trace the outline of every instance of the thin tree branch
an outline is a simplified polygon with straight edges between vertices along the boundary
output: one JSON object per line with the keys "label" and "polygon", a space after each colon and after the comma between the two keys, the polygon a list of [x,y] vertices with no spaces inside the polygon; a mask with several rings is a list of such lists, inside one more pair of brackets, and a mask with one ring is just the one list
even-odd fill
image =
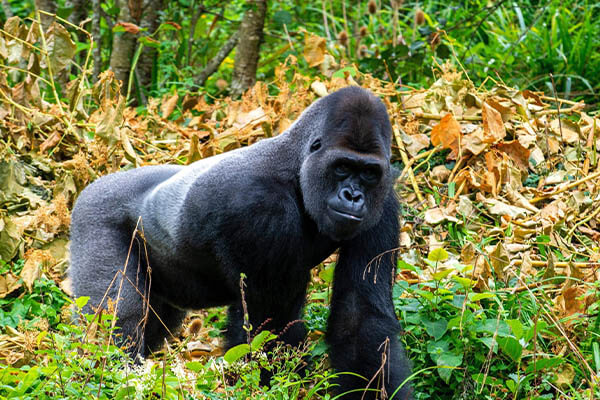
{"label": "thin tree branch", "polygon": [[203,86],[206,81],[218,68],[222,62],[228,55],[237,44],[239,40],[240,33],[239,29],[231,36],[215,56],[208,62],[203,70],[199,73],[194,82],[196,86]]}

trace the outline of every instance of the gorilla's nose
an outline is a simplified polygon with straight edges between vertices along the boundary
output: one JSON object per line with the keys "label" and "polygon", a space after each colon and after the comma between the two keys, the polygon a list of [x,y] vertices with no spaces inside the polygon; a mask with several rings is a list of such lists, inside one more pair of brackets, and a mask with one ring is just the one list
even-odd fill
{"label": "gorilla's nose", "polygon": [[343,202],[346,203],[345,205],[350,208],[360,210],[364,203],[364,196],[362,192],[358,190],[356,190],[349,188],[343,188],[338,195]]}

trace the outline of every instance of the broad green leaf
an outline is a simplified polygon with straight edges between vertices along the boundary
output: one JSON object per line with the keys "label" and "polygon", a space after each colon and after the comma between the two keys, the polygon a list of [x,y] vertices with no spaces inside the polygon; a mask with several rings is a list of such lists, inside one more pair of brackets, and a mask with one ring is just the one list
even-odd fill
{"label": "broad green leaf", "polygon": [[334,78],[345,78],[345,72],[348,72],[350,76],[355,77],[356,75],[356,70],[352,67],[345,67],[335,72],[332,76]]}
{"label": "broad green leaf", "polygon": [[423,323],[426,329],[427,333],[433,337],[436,341],[440,339],[444,334],[447,330],[448,321],[444,319],[440,319],[436,321],[430,321],[424,320]]}
{"label": "broad green leaf", "polygon": [[463,357],[461,353],[457,355],[450,352],[447,352],[440,355],[437,360],[437,364],[439,368],[437,369],[438,373],[443,380],[447,383],[449,383],[449,380],[454,369],[462,364]]}
{"label": "broad green leaf", "polygon": [[434,297],[433,293],[431,293],[431,292],[419,289],[420,290],[416,290],[417,295],[418,294],[422,297],[430,301],[433,301]]}
{"label": "broad green leaf", "polygon": [[246,355],[250,353],[251,349],[249,344],[244,343],[238,345],[231,348],[225,353],[224,358],[228,363],[232,363],[240,359]]}
{"label": "broad green leaf", "polygon": [[448,254],[446,250],[442,248],[438,248],[433,250],[429,253],[427,259],[433,262],[438,262],[447,260],[449,255]]}
{"label": "broad green leaf", "polygon": [[195,372],[197,373],[203,370],[205,365],[200,362],[196,361],[192,361],[187,363],[186,364],[186,368],[193,372]]}
{"label": "broad green leaf", "polygon": [[432,275],[433,279],[437,281],[440,281],[448,276],[452,271],[452,269],[448,269],[440,271],[439,271],[433,274]]}
{"label": "broad green leaf", "polygon": [[76,304],[79,309],[83,308],[88,302],[90,298],[89,296],[79,296],[75,301]]}
{"label": "broad green leaf", "polygon": [[469,295],[470,301],[475,302],[485,299],[494,298],[495,296],[495,294],[487,292],[483,292],[485,293],[469,293]]}
{"label": "broad green leaf", "polygon": [[261,349],[264,345],[266,343],[277,338],[278,337],[270,332],[271,331],[266,330],[265,331],[261,331],[259,334],[254,337],[252,341],[250,346],[252,351],[255,351]]}
{"label": "broad green leaf", "polygon": [[319,273],[319,278],[323,280],[326,283],[330,283],[333,281],[335,269],[335,264],[333,263],[323,268]]}
{"label": "broad green leaf", "polygon": [[138,38],[138,41],[142,43],[146,46],[154,48],[160,48],[161,43],[158,41],[147,36],[142,36]]}
{"label": "broad green leaf", "polygon": [[542,358],[536,359],[535,365],[532,359],[530,361],[525,371],[526,375],[535,371],[540,371],[545,369],[554,368],[563,363],[565,359],[555,356],[551,358]]}
{"label": "broad green leaf", "polygon": [[415,266],[408,263],[401,259],[399,259],[397,263],[397,268],[401,270],[409,270],[414,272],[418,272],[418,268],[415,267]]}
{"label": "broad green leaf", "polygon": [[487,333],[491,335],[497,334],[498,336],[503,337],[510,336],[510,329],[506,322],[502,320],[497,321],[496,319],[486,319],[488,320],[477,322],[475,325],[475,332],[483,332]]}
{"label": "broad green leaf", "polygon": [[515,381],[511,379],[509,379],[505,381],[505,383],[509,390],[514,393],[517,387],[517,385]]}
{"label": "broad green leaf", "polygon": [[457,282],[462,286],[467,289],[473,286],[476,282],[470,279],[466,278],[459,277],[457,276],[453,276],[452,279]]}
{"label": "broad green leaf", "polygon": [[518,362],[521,358],[523,350],[522,346],[516,338],[510,337],[498,337],[497,341],[501,350],[509,356],[514,362]]}
{"label": "broad green leaf", "polygon": [[510,327],[516,339],[521,339],[523,336],[523,326],[521,322],[519,320],[515,319],[509,319],[505,321]]}

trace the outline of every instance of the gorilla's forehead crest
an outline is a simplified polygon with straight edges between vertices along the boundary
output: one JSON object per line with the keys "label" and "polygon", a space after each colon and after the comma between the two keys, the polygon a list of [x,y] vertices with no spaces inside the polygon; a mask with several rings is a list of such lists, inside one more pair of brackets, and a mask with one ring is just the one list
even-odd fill
{"label": "gorilla's forehead crest", "polygon": [[334,137],[339,140],[339,144],[358,151],[371,152],[376,149],[383,151],[390,146],[391,134],[391,127],[386,109],[382,101],[368,91],[359,87],[353,86],[345,88],[333,93],[326,99],[330,101],[331,111],[325,123],[325,131],[329,133],[335,133]]}

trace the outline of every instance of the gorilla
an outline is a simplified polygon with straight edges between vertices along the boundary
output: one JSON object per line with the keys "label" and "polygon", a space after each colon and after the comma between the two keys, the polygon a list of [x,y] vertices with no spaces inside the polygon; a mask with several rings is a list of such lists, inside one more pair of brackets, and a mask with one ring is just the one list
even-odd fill
{"label": "gorilla", "polygon": [[[399,231],[398,208],[390,165],[391,127],[386,108],[380,99],[360,87],[347,87],[314,102],[284,133],[246,147],[201,160],[187,166],[165,165],[144,167],[103,176],[82,191],[72,211],[70,275],[75,296],[90,296],[86,311],[102,306],[108,296],[114,301],[120,339],[133,355],[147,355],[164,344],[164,338],[181,324],[187,310],[228,305],[227,347],[247,342],[247,334],[243,327],[246,314],[251,327],[271,330],[286,344],[297,345],[305,339],[306,329],[300,320],[311,270],[339,248],[326,337],[332,366],[340,373],[337,380],[339,393],[351,391],[345,398],[376,398],[378,387],[391,396],[410,374],[410,364],[398,339],[400,328],[393,306],[392,291]],[[406,383],[393,398],[403,399],[412,397]],[[243,297],[240,290],[240,274],[246,275]]]}

